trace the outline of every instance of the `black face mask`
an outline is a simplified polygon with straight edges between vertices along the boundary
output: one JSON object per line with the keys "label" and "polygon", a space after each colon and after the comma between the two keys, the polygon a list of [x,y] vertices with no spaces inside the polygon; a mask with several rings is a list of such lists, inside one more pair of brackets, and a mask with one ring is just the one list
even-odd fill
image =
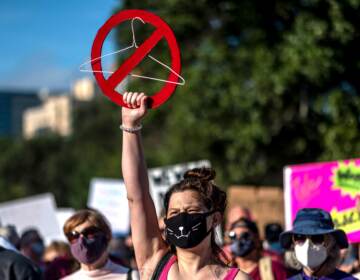
{"label": "black face mask", "polygon": [[207,232],[206,216],[207,217],[216,211],[210,211],[212,212],[202,213],[190,214],[186,212],[181,213],[173,217],[164,220],[166,227],[165,229],[167,241],[172,245],[185,249],[194,247],[201,243],[207,236],[211,232],[212,228]]}
{"label": "black face mask", "polygon": [[244,233],[244,234],[240,236],[240,238],[234,240],[233,242],[230,246],[231,252],[236,256],[240,257],[244,257],[251,253],[255,247],[255,244],[253,240],[249,234],[248,233]]}

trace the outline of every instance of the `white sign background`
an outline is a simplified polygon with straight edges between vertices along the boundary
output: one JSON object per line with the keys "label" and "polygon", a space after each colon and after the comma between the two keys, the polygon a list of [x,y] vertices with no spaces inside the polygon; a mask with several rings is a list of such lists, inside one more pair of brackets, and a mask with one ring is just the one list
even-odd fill
{"label": "white sign background", "polygon": [[150,192],[153,199],[158,217],[162,214],[161,211],[163,211],[163,199],[165,194],[170,187],[176,183],[182,180],[184,174],[187,170],[195,168],[207,167],[211,167],[210,161],[206,160],[203,160],[195,162],[182,163],[174,165],[155,168],[149,169],[148,171],[150,188]]}
{"label": "white sign background", "polygon": [[15,200],[3,203],[0,203],[0,223],[3,225],[11,224],[16,226],[17,231],[21,234],[25,230],[29,228],[34,228],[38,230],[47,243],[57,237],[62,235],[58,222],[56,214],[56,205],[54,197],[50,192],[42,195],[33,196],[22,199]]}
{"label": "white sign background", "polygon": [[124,234],[128,234],[130,228],[129,213],[129,209],[126,191],[125,186],[123,180],[110,179],[100,178],[93,178],[90,183],[90,188],[87,206],[96,209],[102,213],[109,221],[111,225],[113,233]]}

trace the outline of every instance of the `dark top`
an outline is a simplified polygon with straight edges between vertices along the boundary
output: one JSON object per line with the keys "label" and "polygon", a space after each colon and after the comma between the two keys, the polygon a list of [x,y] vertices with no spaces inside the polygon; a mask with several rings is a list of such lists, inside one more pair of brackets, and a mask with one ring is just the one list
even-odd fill
{"label": "dark top", "polygon": [[0,280],[37,280],[42,279],[40,270],[28,259],[20,254],[10,250],[5,249],[2,247],[0,247]]}
{"label": "dark top", "polygon": [[293,276],[293,277],[287,279],[296,280],[336,280],[340,279],[345,280],[356,280],[358,279],[352,276],[352,275],[336,269],[334,272],[326,276],[319,277],[310,277],[308,276],[303,272],[299,274]]}

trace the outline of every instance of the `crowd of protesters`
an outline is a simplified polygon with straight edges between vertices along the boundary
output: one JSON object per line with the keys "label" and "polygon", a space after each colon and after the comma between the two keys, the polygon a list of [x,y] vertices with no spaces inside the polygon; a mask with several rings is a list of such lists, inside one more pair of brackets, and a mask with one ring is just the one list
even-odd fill
{"label": "crowd of protesters", "polygon": [[[105,217],[98,211],[91,209],[79,210],[65,222],[63,229],[67,242],[55,241],[45,246],[43,238],[36,228],[28,229],[19,236],[14,226],[4,225],[0,227],[0,279],[43,279],[47,280],[62,279],[68,280],[115,279],[226,279],[283,280],[342,279],[349,280],[358,279],[360,273],[359,256],[359,244],[349,244],[346,234],[341,229],[335,229],[330,214],[322,209],[312,208],[305,208],[298,211],[291,230],[284,231],[281,224],[271,222],[265,226],[263,236],[250,209],[238,205],[225,212],[227,202],[226,193],[213,183],[216,175],[212,168],[199,168],[188,170],[181,181],[170,187],[164,198],[164,215],[158,219],[149,191],[149,185],[140,134],[141,122],[147,112],[145,95],[136,93],[124,93],[124,101],[132,109],[122,108],[123,151],[122,156],[122,170],[128,197],[130,210],[131,235],[120,238],[112,235],[111,226]],[[218,236],[218,229],[223,226],[222,236]]]}
{"label": "crowd of protesters", "polygon": [[[262,239],[256,222],[250,214],[250,208],[239,212],[240,206],[236,206],[229,210],[226,217],[231,223],[224,226],[222,242],[218,257],[226,266],[238,268],[254,280],[311,279],[351,279],[351,273],[356,278],[360,279],[359,251],[359,244],[348,244],[346,236],[342,231],[334,229],[330,215],[321,209],[304,209],[299,211],[291,231],[284,231],[281,225],[277,223],[270,223],[263,229],[264,235]],[[140,279],[136,264],[131,240],[131,236],[119,238],[111,235],[111,228],[106,219],[98,211],[86,209],[77,212],[64,224],[64,232],[69,242],[55,241],[46,246],[40,233],[35,229],[26,230],[19,236],[14,226],[0,226],[0,279],[43,279],[47,280],[64,279]],[[168,225],[160,221],[159,233],[163,224],[163,239],[172,244],[170,240],[166,237]],[[237,213],[237,218],[231,221],[232,210]],[[168,279],[152,276],[141,279]],[[213,276],[208,279],[226,279]],[[175,246],[171,252],[177,251]]]}

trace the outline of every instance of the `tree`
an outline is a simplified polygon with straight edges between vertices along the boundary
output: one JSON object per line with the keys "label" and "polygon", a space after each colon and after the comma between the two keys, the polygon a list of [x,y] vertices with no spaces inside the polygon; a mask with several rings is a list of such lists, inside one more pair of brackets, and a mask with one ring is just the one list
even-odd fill
{"label": "tree", "polygon": [[[150,10],[165,19],[173,29],[181,48],[183,69],[182,74],[186,79],[186,85],[178,88],[176,93],[167,103],[150,113],[144,124],[143,134],[147,160],[150,167],[209,158],[217,171],[220,185],[240,184],[282,185],[282,168],[289,164],[358,157],[360,150],[360,107],[359,50],[360,0],[311,0],[294,1],[224,0],[220,1],[208,0],[187,1],[183,0],[123,0],[117,10],[133,8]],[[121,132],[118,128],[120,109],[101,95],[92,103],[78,104],[74,111],[74,134],[67,138],[49,135],[28,141],[22,140],[0,139],[0,201],[50,191],[55,194],[59,206],[85,207],[89,183],[92,177],[121,177],[120,158]],[[160,89],[163,84],[134,78],[128,86],[128,90],[145,91],[150,94]],[[146,59],[134,71],[165,78],[167,73]],[[119,47],[127,46],[131,40],[128,25],[119,25],[115,39]],[[165,62],[170,63],[166,44],[162,41],[151,53]],[[136,22],[138,45],[152,32],[151,27]]]}
{"label": "tree", "polygon": [[[181,48],[183,68],[182,74],[186,79],[186,86],[178,88],[174,97],[159,109],[154,112],[145,126],[146,139],[145,146],[150,163],[164,164],[209,158],[220,175],[222,183],[282,184],[282,167],[289,164],[356,157],[360,153],[359,115],[359,55],[357,51],[359,44],[359,0],[293,1],[213,1],[209,0],[191,1],[178,0],[166,1],[152,1],[126,0],[121,3],[121,9],[144,9],[154,12],[168,22],[173,29]],[[150,93],[156,92],[158,85],[136,80],[130,84],[130,90],[145,90]],[[128,40],[129,32],[119,25],[117,41],[120,47]],[[161,75],[162,70],[149,63],[140,70]],[[166,58],[166,48],[161,44],[153,53]],[[143,32],[145,38],[150,32]],[[137,36],[141,38],[141,29]]]}

